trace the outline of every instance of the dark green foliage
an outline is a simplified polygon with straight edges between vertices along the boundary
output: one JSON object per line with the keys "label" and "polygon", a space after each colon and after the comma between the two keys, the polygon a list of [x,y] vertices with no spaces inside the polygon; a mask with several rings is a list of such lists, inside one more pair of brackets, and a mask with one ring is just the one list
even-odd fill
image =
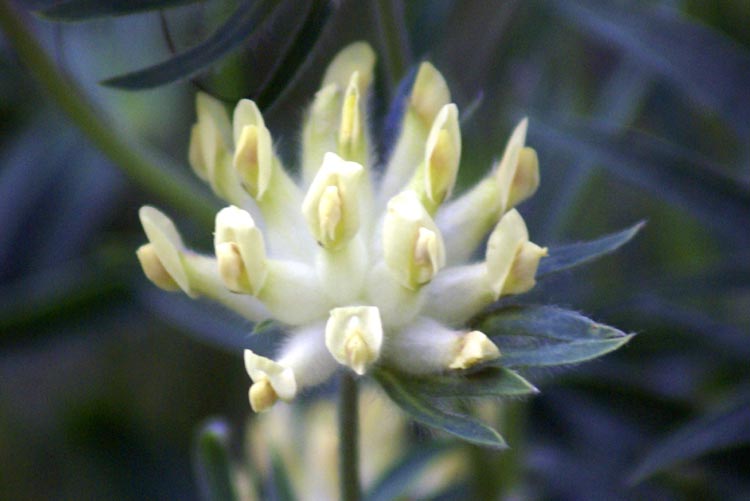
{"label": "dark green foliage", "polygon": [[111,0],[107,1],[95,0],[63,0],[49,7],[39,10],[38,14],[51,20],[60,21],[84,21],[102,17],[119,16],[170,8],[198,2],[205,0]]}

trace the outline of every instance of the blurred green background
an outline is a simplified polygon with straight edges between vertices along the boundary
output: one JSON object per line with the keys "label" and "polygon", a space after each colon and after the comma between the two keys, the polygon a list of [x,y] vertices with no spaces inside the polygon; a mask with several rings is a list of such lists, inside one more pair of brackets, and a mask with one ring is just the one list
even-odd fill
{"label": "blurred green background", "polygon": [[[190,246],[207,250],[211,240],[211,208],[222,206],[189,172],[187,151],[195,91],[203,89],[231,104],[243,96],[258,100],[286,165],[295,166],[301,119],[331,55],[351,41],[367,39],[379,54],[376,88],[371,105],[373,126],[380,131],[398,83],[419,60],[428,59],[445,75],[462,115],[463,155],[458,190],[481,177],[502,152],[510,129],[524,115],[530,119],[528,144],[539,152],[542,182],[538,195],[520,207],[534,241],[544,246],[592,238],[647,220],[646,229],[621,251],[581,270],[542,283],[524,301],[560,304],[639,335],[626,348],[588,365],[530,375],[543,394],[522,405],[522,421],[506,439],[513,446],[525,497],[536,499],[749,499],[750,491],[750,22],[748,0],[600,2],[578,0],[354,1],[230,1],[164,2],[167,10],[60,21],[53,6],[81,9],[95,1],[1,0],[3,33],[0,49],[0,499],[198,499],[190,453],[196,428],[208,416],[225,416],[239,437],[249,413],[241,350],[251,326],[213,306],[156,290],[142,275],[133,251],[144,241],[136,213],[141,204],[154,204],[175,218]],[[165,84],[156,86],[141,74],[129,80],[149,89],[125,90],[100,85],[102,80],[155,65],[234,28],[236,34],[198,67],[169,76],[163,68],[148,74]],[[501,454],[466,453],[474,468],[453,494],[481,499],[496,496],[495,468],[508,468]],[[71,121],[60,76],[69,80],[96,114]],[[36,39],[59,73],[41,73],[19,31]],[[262,24],[237,14],[266,5],[286,11]],[[135,153],[136,160],[115,154],[103,137]],[[430,443],[417,435],[415,448]]]}

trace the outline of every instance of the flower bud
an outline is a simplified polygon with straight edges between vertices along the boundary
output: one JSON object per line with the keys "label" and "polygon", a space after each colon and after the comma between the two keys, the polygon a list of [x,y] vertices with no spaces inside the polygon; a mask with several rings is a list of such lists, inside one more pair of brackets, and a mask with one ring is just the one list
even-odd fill
{"label": "flower bud", "polygon": [[231,137],[229,118],[223,104],[218,100],[204,93],[199,92],[196,97],[197,122],[191,130],[191,137],[189,151],[189,162],[195,172],[203,179],[214,185],[217,165],[222,161],[222,157],[228,153]]}
{"label": "flower bud", "polygon": [[444,243],[437,227],[413,191],[405,191],[389,200],[383,228],[384,259],[391,273],[402,286],[415,290],[431,280],[445,264]]}
{"label": "flower bud", "polygon": [[248,212],[233,206],[220,210],[216,217],[216,226],[214,243],[220,276],[228,288],[233,291],[257,295],[262,289],[268,274],[264,240],[262,235]]}
{"label": "flower bud", "polygon": [[302,168],[304,178],[307,183],[311,182],[322,163],[325,153],[337,150],[336,130],[340,118],[341,110],[341,91],[336,84],[331,83],[320,89],[316,94],[305,121],[303,132],[303,164]]}
{"label": "flower bud", "polygon": [[546,249],[537,246],[528,240],[528,231],[521,215],[514,209],[505,214],[491,234],[487,245],[486,258],[487,273],[490,287],[494,294],[496,299],[505,294],[518,293],[528,291],[534,284],[534,277],[540,258],[546,255]]}
{"label": "flower bud", "polygon": [[538,155],[535,150],[529,147],[523,147],[520,152],[515,174],[513,178],[509,192],[507,203],[508,208],[516,206],[534,194],[538,188],[540,180]]}
{"label": "flower bud", "polygon": [[322,87],[325,87],[331,84],[336,84],[339,88],[343,89],[350,83],[352,74],[358,71],[359,75],[357,86],[359,95],[364,95],[372,80],[375,61],[376,57],[374,52],[367,42],[354,42],[340,51],[329,65],[324,76]]}
{"label": "flower bud", "polygon": [[297,384],[292,369],[267,358],[258,355],[247,349],[244,352],[244,360],[247,373],[254,383],[249,390],[249,396],[250,404],[254,411],[261,412],[268,409],[278,399],[289,401],[295,397],[297,390]]}
{"label": "flower bud", "polygon": [[175,281],[163,265],[157,254],[154,244],[148,243],[139,247],[136,253],[145,275],[150,280],[161,289],[169,291],[175,291],[180,290],[180,286]]}
{"label": "flower bud", "polygon": [[346,161],[334,153],[328,152],[324,158],[324,162],[314,179],[302,203],[302,210],[311,232],[320,245],[329,250],[338,250],[355,236],[359,228],[360,221],[359,210],[359,185],[364,169],[359,163]]}
{"label": "flower bud", "polygon": [[461,139],[458,118],[458,110],[455,104],[451,103],[443,107],[434,121],[426,144],[424,165],[425,179],[425,190],[427,198],[437,207],[450,193],[454,186],[458,170],[461,152]]}
{"label": "flower bud", "polygon": [[369,366],[378,359],[383,339],[383,331],[378,308],[370,306],[352,306],[332,309],[325,330],[325,343],[331,354],[338,362],[351,368],[359,375],[363,375]]}
{"label": "flower bud", "polygon": [[501,354],[496,345],[483,333],[475,330],[467,333],[461,337],[457,345],[457,353],[454,359],[449,366],[450,369],[468,369],[480,363],[498,358]]}
{"label": "flower bud", "polygon": [[495,173],[495,178],[499,188],[500,214],[504,213],[533,194],[539,186],[539,172],[538,159],[536,153],[533,149],[524,147],[528,125],[528,119],[524,118],[516,127],[509,138],[505,151]]}
{"label": "flower bud", "polygon": [[412,88],[410,99],[410,106],[423,121],[427,124],[431,124],[440,110],[445,104],[450,102],[450,92],[446,82],[441,73],[431,64],[427,62],[423,62],[420,66]]}
{"label": "flower bud", "polygon": [[359,78],[359,72],[354,72],[351,77],[344,96],[342,108],[338,139],[338,149],[340,156],[346,160],[353,160],[361,163],[365,162],[366,148],[364,133],[363,118],[361,115],[360,95],[358,82]]}
{"label": "flower bud", "polygon": [[262,199],[268,188],[272,174],[273,156],[272,139],[269,131],[266,127],[262,116],[255,103],[243,98],[235,109],[233,122],[234,130],[235,151],[233,161],[233,165],[239,175],[243,185],[249,194],[256,200]]}
{"label": "flower bud", "polygon": [[[152,263],[154,255],[158,259],[160,266],[176,285],[190,296],[196,296],[195,292],[191,287],[187,272],[181,257],[184,251],[184,245],[178,231],[171,220],[157,209],[149,206],[144,206],[139,211],[140,220],[151,246],[146,252],[146,259]],[[156,282],[146,270],[146,265],[143,265],[147,276]],[[152,264],[148,264],[152,271],[155,271]],[[161,275],[161,271],[156,270],[156,275]],[[168,283],[163,280],[159,279],[164,284]]]}

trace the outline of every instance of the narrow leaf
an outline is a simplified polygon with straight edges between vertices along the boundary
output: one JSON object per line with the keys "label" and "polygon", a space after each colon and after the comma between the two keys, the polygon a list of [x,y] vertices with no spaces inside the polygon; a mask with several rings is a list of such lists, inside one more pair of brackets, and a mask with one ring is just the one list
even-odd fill
{"label": "narrow leaf", "polygon": [[640,132],[613,133],[603,124],[592,122],[574,122],[564,126],[546,124],[541,120],[536,120],[534,130],[530,131],[536,140],[567,151],[582,158],[594,158],[613,174],[649,190],[666,201],[680,205],[729,237],[746,240],[748,236],[744,222],[750,218],[750,186],[723,173],[719,167],[693,153]]}
{"label": "narrow leaf", "polygon": [[719,112],[742,131],[747,131],[750,106],[750,52],[715,30],[691,20],[674,9],[656,8],[623,7],[611,1],[598,2],[579,0],[575,2],[553,0],[558,12],[570,23],[580,28],[582,32],[617,47],[654,72],[669,80],[672,85],[700,103]]}
{"label": "narrow leaf", "polygon": [[147,68],[108,79],[102,82],[103,85],[131,90],[145,89],[159,86],[192,76],[244,44],[252,44],[255,39],[264,36],[263,26],[268,20],[280,0],[256,0],[250,9],[245,1],[229,16],[228,20],[205,41],[163,62]]}
{"label": "narrow leaf", "polygon": [[128,15],[137,13],[170,8],[198,2],[204,0],[112,0],[108,1],[96,0],[65,0],[37,12],[40,16],[57,21],[84,21],[103,17]]}
{"label": "narrow leaf", "polygon": [[445,450],[445,445],[436,445],[415,447],[391,467],[378,479],[365,497],[365,501],[388,501],[397,499],[405,493],[410,486],[416,481],[417,477],[438,454]]}
{"label": "narrow leaf", "polygon": [[632,337],[612,327],[595,322],[579,313],[552,306],[522,305],[510,305],[491,312],[478,321],[478,328],[489,335],[501,350],[503,356],[487,365],[508,367],[527,366],[547,366],[577,363],[597,357],[617,349],[629,341]]}
{"label": "narrow leaf", "polygon": [[654,474],[676,465],[696,458],[705,454],[734,447],[744,446],[750,444],[750,398],[729,410],[702,417],[685,425],[655,446],[646,456],[631,475],[630,482],[634,484],[642,481]]}
{"label": "narrow leaf", "polygon": [[277,62],[255,95],[255,100],[261,109],[269,108],[286,89],[290,87],[296,76],[302,73],[302,69],[311,59],[311,55],[317,41],[321,35],[333,10],[333,3],[328,0],[309,0],[303,13],[295,15],[303,20],[291,31],[285,29],[284,36],[288,41],[282,49]]}
{"label": "narrow leaf", "polygon": [[228,449],[229,437],[229,428],[226,422],[217,419],[210,421],[203,426],[199,432],[194,451],[194,462],[197,476],[201,490],[204,499],[215,501],[228,501],[238,499],[233,483]]}
{"label": "narrow leaf", "polygon": [[595,260],[616,250],[631,240],[643,227],[646,223],[642,221],[627,229],[594,240],[556,247],[549,250],[549,255],[541,260],[535,277],[540,278],[553,273],[564,270]]}
{"label": "narrow leaf", "polygon": [[537,389],[525,379],[512,370],[501,367],[485,367],[480,370],[471,372],[465,372],[458,374],[445,374],[426,376],[402,376],[402,383],[412,392],[438,398],[442,397],[517,396],[538,393]]}
{"label": "narrow leaf", "polygon": [[457,437],[474,444],[499,449],[506,448],[507,445],[501,436],[494,430],[470,416],[451,413],[434,406],[429,400],[414,392],[404,385],[402,380],[395,375],[380,368],[373,374],[390,398],[414,419],[421,423],[434,428],[442,430]]}
{"label": "narrow leaf", "polygon": [[271,456],[271,476],[269,480],[269,498],[275,501],[295,501],[297,498],[294,493],[288,471],[280,455],[274,450]]}
{"label": "narrow leaf", "polygon": [[[629,341],[634,335],[627,335],[623,337],[606,340],[595,340],[545,344],[534,346],[502,348],[504,355],[492,363],[508,367],[554,366],[578,363],[593,359],[618,349]],[[497,345],[503,346],[502,338],[493,338]]]}

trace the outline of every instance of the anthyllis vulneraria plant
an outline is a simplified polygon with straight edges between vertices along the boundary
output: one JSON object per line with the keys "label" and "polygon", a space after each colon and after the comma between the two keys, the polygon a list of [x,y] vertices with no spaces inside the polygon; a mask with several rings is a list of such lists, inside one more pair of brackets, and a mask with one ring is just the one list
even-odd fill
{"label": "anthyllis vulneraria plant", "polygon": [[[563,247],[551,252],[531,241],[522,216],[514,207],[534,193],[540,180],[537,153],[525,145],[527,119],[515,126],[501,158],[482,181],[456,199],[451,197],[459,168],[462,144],[458,109],[441,74],[431,64],[423,62],[397,102],[401,117],[397,138],[381,173],[373,150],[366,103],[376,60],[371,47],[361,42],[346,47],[334,58],[306,115],[302,131],[299,180],[288,174],[274,150],[272,137],[256,104],[244,98],[236,106],[231,120],[223,104],[205,94],[197,95],[197,122],[192,129],[189,158],[192,169],[231,205],[216,214],[213,256],[188,251],[171,220],[154,207],[141,207],[140,218],[149,242],[136,251],[145,273],[158,287],[213,299],[255,323],[275,318],[288,332],[274,359],[244,350],[245,365],[252,382],[248,395],[253,411],[264,411],[280,400],[290,402],[305,388],[325,382],[341,365],[359,375],[373,375],[390,397],[416,419],[476,443],[500,447],[505,444],[497,432],[468,416],[449,411],[435,401],[449,397],[523,395],[537,390],[511,368],[579,362],[624,345],[629,336],[568,311],[552,307],[514,304],[487,313],[487,307],[504,297],[529,291],[539,276],[583,262],[617,247],[634,235],[637,227],[596,241]],[[484,260],[468,262],[488,234]],[[485,312],[469,329],[466,322]]]}

